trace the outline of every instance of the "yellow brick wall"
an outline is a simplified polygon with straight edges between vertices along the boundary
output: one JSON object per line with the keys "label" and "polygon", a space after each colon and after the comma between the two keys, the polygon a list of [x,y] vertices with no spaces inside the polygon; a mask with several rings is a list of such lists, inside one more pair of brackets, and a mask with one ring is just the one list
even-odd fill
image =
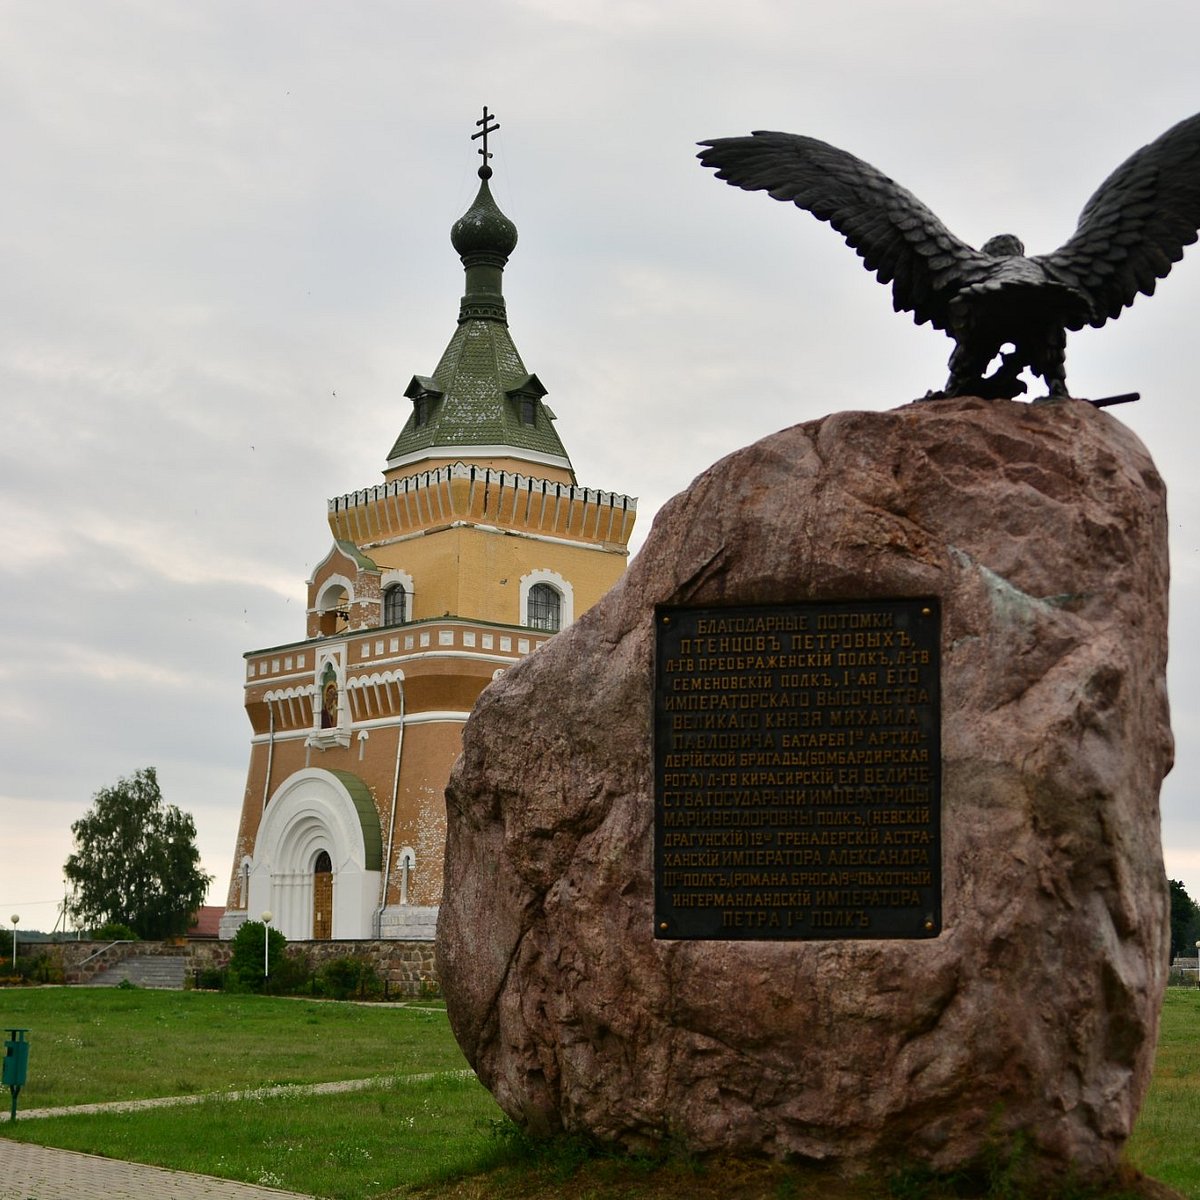
{"label": "yellow brick wall", "polygon": [[375,549],[372,555],[383,569],[399,568],[412,576],[414,588],[411,620],[422,620],[451,615],[499,623],[517,625],[520,615],[521,577],[539,569],[555,571],[572,585],[576,617],[594,604],[615,583],[624,569],[627,556],[621,551],[560,544],[471,527],[457,527]]}

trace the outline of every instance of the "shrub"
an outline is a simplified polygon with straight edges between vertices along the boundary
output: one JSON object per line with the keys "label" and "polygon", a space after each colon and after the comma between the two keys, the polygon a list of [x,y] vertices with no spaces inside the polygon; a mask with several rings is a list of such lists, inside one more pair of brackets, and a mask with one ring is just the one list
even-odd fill
{"label": "shrub", "polygon": [[334,999],[346,999],[351,998],[366,999],[381,995],[382,985],[376,972],[369,960],[361,956],[344,956],[329,960],[318,971],[317,984],[321,994]]}
{"label": "shrub", "polygon": [[128,926],[119,922],[109,922],[91,931],[90,936],[92,940],[105,942],[126,941],[136,941],[140,940],[136,932]]}
{"label": "shrub", "polygon": [[226,983],[226,969],[215,967],[204,967],[196,969],[194,979],[194,988],[205,990],[223,990]]}
{"label": "shrub", "polygon": [[11,957],[5,960],[0,960],[0,986],[14,986],[31,983],[50,984],[61,984],[65,981],[61,963],[55,955],[45,950],[34,954],[20,954],[14,971],[11,964]]}
{"label": "shrub", "polygon": [[45,984],[64,984],[64,973],[62,965],[56,956],[44,951],[29,957],[18,959],[18,969],[28,981]]}
{"label": "shrub", "polygon": [[310,957],[306,951],[291,947],[276,960],[272,949],[272,962],[270,975],[264,990],[270,995],[313,995],[315,982]]}
{"label": "shrub", "polygon": [[232,992],[263,992],[269,977],[264,972],[264,932],[269,933],[269,948],[270,972],[276,974],[285,960],[286,939],[280,931],[256,921],[247,921],[240,926],[233,940],[232,956],[226,973],[226,989]]}

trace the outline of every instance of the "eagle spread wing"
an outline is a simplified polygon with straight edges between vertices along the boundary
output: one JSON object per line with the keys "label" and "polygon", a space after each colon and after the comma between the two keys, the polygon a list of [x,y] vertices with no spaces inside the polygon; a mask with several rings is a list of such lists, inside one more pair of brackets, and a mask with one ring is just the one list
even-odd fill
{"label": "eagle spread wing", "polygon": [[[1182,256],[1184,247],[1196,241],[1200,222],[1200,113],[1183,121],[1129,157],[1097,190],[1083,208],[1075,234],[1056,252],[1033,259],[1052,277],[1087,294],[1094,314],[1089,323],[1097,328],[1132,304],[1138,294],[1153,295],[1156,284]],[[1068,324],[1068,328],[1079,329],[1084,322]]]}
{"label": "eagle spread wing", "polygon": [[993,260],[960,240],[914,195],[868,163],[843,150],[813,138],[781,132],[758,131],[747,137],[722,138],[700,143],[704,148],[698,157],[705,166],[716,169],[717,177],[746,190],[763,190],[776,200],[790,201],[837,229],[882,284],[892,283],[894,310],[912,312],[918,325],[927,321],[948,332],[950,300],[964,288],[983,281],[993,268]]}
{"label": "eagle spread wing", "polygon": [[[1143,293],[1150,295],[1200,229],[1200,114],[1183,121],[1134,154],[1103,183],[1083,209],[1076,233],[1052,254],[1026,258],[1018,241],[1007,234],[976,250],[959,239],[916,197],[869,164],[829,144],[804,136],[768,131],[702,142],[699,160],[731,184],[794,203],[837,229],[882,283],[892,283],[894,309],[912,312],[918,324],[929,322],[950,334],[957,343],[946,394],[963,394],[964,388],[984,388],[977,394],[1012,395],[1025,389],[1016,377],[1025,365],[1046,380],[1052,393],[1066,393],[1063,357],[1065,330],[1102,325]],[[996,375],[984,379],[982,371],[1006,343],[1016,344]]]}

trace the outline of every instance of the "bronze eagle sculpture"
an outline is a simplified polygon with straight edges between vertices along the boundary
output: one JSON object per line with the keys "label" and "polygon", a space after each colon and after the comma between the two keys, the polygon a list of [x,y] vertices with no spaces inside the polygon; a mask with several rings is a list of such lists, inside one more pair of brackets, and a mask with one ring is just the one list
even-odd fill
{"label": "bronze eagle sculpture", "polygon": [[[1051,396],[1068,396],[1065,373],[1066,331],[1105,324],[1142,293],[1150,296],[1200,230],[1200,118],[1198,114],[1179,123],[1127,159],[1097,190],[1084,207],[1074,235],[1054,253],[1026,257],[1022,243],[1010,233],[994,237],[977,250],[956,237],[920,200],[873,166],[834,146],[806,136],[767,131],[701,142],[700,161],[729,184],[794,203],[839,231],[881,283],[892,283],[894,310],[911,312],[917,324],[929,322],[955,339],[946,387],[928,397],[971,395],[1009,399],[1027,390],[1019,375],[1027,368],[1044,381]],[[991,375],[984,374],[997,357],[1001,360]]]}

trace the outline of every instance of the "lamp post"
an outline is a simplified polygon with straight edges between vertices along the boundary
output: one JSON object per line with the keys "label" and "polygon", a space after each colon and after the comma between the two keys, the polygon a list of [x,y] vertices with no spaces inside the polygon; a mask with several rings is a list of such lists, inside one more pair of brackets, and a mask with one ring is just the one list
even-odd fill
{"label": "lamp post", "polygon": [[1200,940],[1196,941],[1197,959],[1197,988],[1200,989]]}
{"label": "lamp post", "polygon": [[12,914],[10,919],[13,926],[12,939],[12,951],[13,955],[12,964],[14,974],[16,970],[17,954],[17,926],[19,922],[19,914]]}
{"label": "lamp post", "polygon": [[273,917],[272,911],[266,910],[261,915],[261,919],[264,926],[264,981],[269,974],[269,927]]}

